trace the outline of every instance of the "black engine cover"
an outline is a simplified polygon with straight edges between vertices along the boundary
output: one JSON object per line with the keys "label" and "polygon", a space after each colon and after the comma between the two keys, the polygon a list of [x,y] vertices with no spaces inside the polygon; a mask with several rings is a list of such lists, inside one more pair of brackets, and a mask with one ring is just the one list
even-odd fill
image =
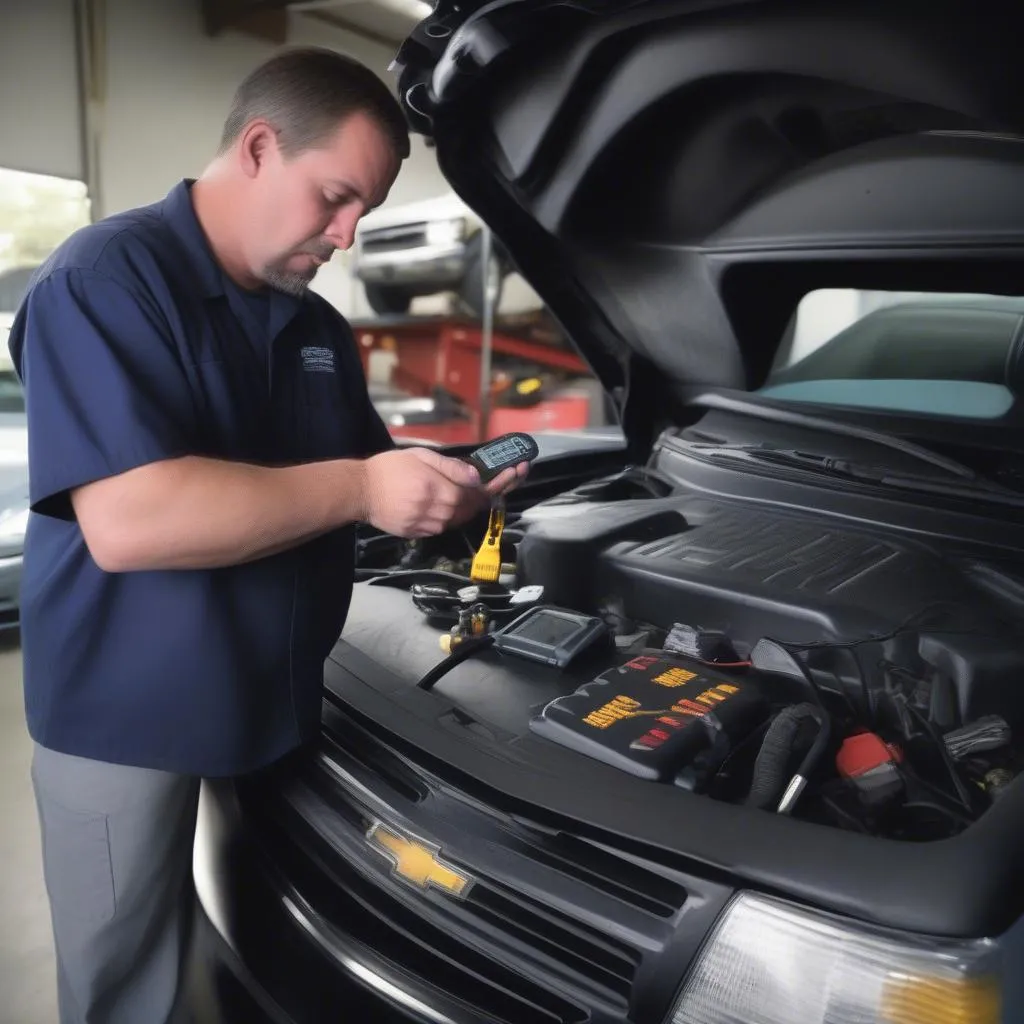
{"label": "black engine cover", "polygon": [[610,607],[632,619],[667,629],[677,622],[724,631],[734,640],[751,647],[765,636],[792,643],[843,642],[902,633],[913,623],[919,635],[910,637],[922,662],[956,682],[960,716],[967,719],[989,712],[1024,720],[1024,692],[1013,698],[1006,680],[1024,675],[1024,624],[1010,592],[1024,589],[1024,579],[962,547],[954,556],[942,546],[900,534],[849,525],[835,518],[690,495],[654,499],[533,509],[517,556],[521,582],[544,585],[546,600],[595,614]]}

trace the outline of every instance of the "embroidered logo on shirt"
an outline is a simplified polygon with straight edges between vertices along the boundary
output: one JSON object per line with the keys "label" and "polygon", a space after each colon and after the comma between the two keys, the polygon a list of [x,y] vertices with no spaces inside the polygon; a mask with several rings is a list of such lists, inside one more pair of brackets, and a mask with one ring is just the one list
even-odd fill
{"label": "embroidered logo on shirt", "polygon": [[308,372],[319,373],[335,373],[335,354],[333,348],[318,346],[306,346],[301,349],[301,355],[304,369]]}

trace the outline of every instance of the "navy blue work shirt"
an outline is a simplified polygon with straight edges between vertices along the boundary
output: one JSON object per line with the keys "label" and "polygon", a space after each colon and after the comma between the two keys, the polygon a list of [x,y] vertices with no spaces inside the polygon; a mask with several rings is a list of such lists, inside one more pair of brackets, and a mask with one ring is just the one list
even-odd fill
{"label": "navy blue work shirt", "polygon": [[183,181],[160,203],[114,216],[77,232],[37,271],[11,332],[10,350],[27,394],[31,505],[21,590],[24,679],[29,733],[44,747],[89,758],[201,776],[234,775],[267,765],[317,733],[321,712],[323,664],[344,624],[351,596],[355,539],[351,525],[279,554],[231,568],[105,573],[94,563],[73,513],[69,492],[78,486],[159,460],[191,455],[271,465],[370,455],[393,445],[370,401],[351,329],[329,303],[311,291],[300,299],[276,292],[246,293],[219,269],[192,208],[189,181]]}

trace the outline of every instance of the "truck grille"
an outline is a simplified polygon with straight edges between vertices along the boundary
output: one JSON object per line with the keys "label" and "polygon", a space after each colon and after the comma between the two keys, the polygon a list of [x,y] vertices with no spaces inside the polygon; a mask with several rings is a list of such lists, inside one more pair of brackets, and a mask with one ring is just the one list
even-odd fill
{"label": "truck grille", "polygon": [[310,916],[315,915],[323,930],[340,932],[383,957],[399,971],[424,980],[440,992],[453,995],[485,1020],[500,1024],[576,1024],[586,1019],[584,1011],[517,971],[511,961],[502,962],[474,949],[447,928],[439,927],[418,914],[413,901],[397,899],[335,854],[323,840],[298,822],[286,823],[267,802],[252,808],[249,814],[258,819],[259,838],[269,869],[276,878],[276,886],[294,904],[301,904]]}
{"label": "truck grille", "polygon": [[[677,915],[687,898],[687,889],[664,876],[647,870],[593,844],[564,833],[542,829],[521,819],[511,820],[503,816],[501,820],[501,841],[506,848],[542,866],[611,896],[645,913],[668,919]],[[385,786],[385,791],[417,803],[425,800],[432,787],[440,788],[440,782],[421,769],[415,769],[400,757],[382,747],[351,721],[340,717],[327,701],[324,707],[332,722],[331,734],[352,771],[363,777],[373,777],[375,787]],[[492,813],[487,807],[479,807],[482,814]]]}
{"label": "truck grille", "polygon": [[589,986],[615,994],[626,1004],[631,991],[638,962],[635,951],[545,910],[540,904],[518,894],[492,886],[476,886],[470,898],[471,909],[481,922],[497,929],[518,943],[524,951],[534,951],[555,964],[561,965],[569,977]]}
{"label": "truck grille", "polygon": [[508,840],[510,847],[538,863],[614,897],[644,912],[668,919],[676,915],[687,898],[686,890],[670,880],[611,855],[584,841],[563,834],[547,835],[534,833],[528,839],[512,836]]}
{"label": "truck grille", "polygon": [[[597,844],[504,815],[444,786],[437,778],[379,742],[352,719],[327,712],[327,742],[319,759],[298,758],[268,786],[256,781],[237,786],[245,818],[272,868],[327,930],[334,928],[406,974],[466,1002],[484,1020],[512,1024],[599,1024],[626,1019],[642,1004],[647,1015],[652,1005],[647,977],[678,940],[678,923],[691,908],[701,917],[704,898],[691,902],[685,886]],[[474,881],[462,900],[432,888],[418,889],[394,876],[390,862],[366,841],[372,826],[378,822],[440,845],[444,862]],[[654,998],[668,1000],[683,962],[669,954],[674,982]]]}

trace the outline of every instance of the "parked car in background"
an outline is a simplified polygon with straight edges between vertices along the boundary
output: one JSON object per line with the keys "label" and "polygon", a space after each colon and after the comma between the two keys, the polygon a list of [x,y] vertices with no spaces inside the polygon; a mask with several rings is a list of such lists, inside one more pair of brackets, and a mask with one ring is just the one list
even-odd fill
{"label": "parked car in background", "polygon": [[[360,222],[353,249],[352,264],[354,275],[363,282],[370,307],[379,315],[399,315],[407,313],[414,298],[449,291],[454,292],[467,313],[476,317],[482,313],[485,279],[482,222],[456,194],[448,193],[431,199],[386,208],[369,215]],[[494,243],[488,274],[495,307],[499,302],[510,264],[499,244]]]}
{"label": "parked car in background", "polygon": [[7,352],[7,337],[10,326],[8,314],[0,314],[0,632],[16,628],[20,622],[19,599],[24,543],[29,513],[27,427],[24,394]]}

